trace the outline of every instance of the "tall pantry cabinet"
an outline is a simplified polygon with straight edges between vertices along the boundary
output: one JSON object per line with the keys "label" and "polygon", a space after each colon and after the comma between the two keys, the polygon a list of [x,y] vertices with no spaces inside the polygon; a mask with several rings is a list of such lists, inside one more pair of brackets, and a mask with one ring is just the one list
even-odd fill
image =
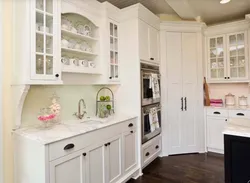
{"label": "tall pantry cabinet", "polygon": [[199,152],[204,149],[203,136],[203,115],[202,76],[202,37],[201,30],[202,24],[196,23],[190,23],[186,24],[181,22],[177,23],[166,22],[161,24],[161,48],[162,58],[161,62],[162,66],[162,83],[166,83],[166,85],[162,86],[163,114],[163,140],[163,155],[178,154]]}

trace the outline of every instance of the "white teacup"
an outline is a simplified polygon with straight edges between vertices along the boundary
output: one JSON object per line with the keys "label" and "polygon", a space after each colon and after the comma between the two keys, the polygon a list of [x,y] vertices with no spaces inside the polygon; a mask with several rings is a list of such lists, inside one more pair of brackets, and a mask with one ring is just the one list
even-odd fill
{"label": "white teacup", "polygon": [[62,29],[67,30],[69,29],[68,25],[64,24],[62,24],[61,27]]}
{"label": "white teacup", "polygon": [[70,59],[69,58],[70,65],[78,66],[78,61],[77,63],[78,60],[74,58]]}
{"label": "white teacup", "polygon": [[75,43],[74,49],[80,50],[81,49],[81,45],[82,44],[78,43],[76,45]]}
{"label": "white teacup", "polygon": [[61,42],[61,46],[65,48],[68,48],[69,43],[70,42],[65,39],[62,39]]}
{"label": "white teacup", "polygon": [[79,65],[83,67],[88,67],[88,61],[86,60],[79,60]]}
{"label": "white teacup", "polygon": [[88,67],[93,68],[95,68],[95,63],[92,61],[88,61]]}

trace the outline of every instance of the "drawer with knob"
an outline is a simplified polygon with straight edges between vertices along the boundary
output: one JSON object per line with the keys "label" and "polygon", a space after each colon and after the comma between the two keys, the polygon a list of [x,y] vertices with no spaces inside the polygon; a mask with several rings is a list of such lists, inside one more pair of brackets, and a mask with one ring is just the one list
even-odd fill
{"label": "drawer with knob", "polygon": [[246,110],[229,110],[229,118],[250,118],[250,111]]}
{"label": "drawer with knob", "polygon": [[150,141],[150,144],[144,148],[143,149],[143,163],[146,164],[147,164],[147,162],[151,161],[153,157],[158,156],[158,155],[161,150],[161,138],[157,138],[157,136],[155,140],[154,138],[151,143]]}
{"label": "drawer with knob", "polygon": [[227,109],[217,108],[207,108],[207,114],[208,116],[221,117],[226,117],[227,119],[228,115],[228,110]]}

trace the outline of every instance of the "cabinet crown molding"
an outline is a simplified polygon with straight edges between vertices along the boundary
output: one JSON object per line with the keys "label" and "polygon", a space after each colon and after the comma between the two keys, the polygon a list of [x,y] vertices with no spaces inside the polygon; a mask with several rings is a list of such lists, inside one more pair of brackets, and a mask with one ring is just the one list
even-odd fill
{"label": "cabinet crown molding", "polygon": [[226,23],[216,25],[208,26],[205,30],[204,32],[206,36],[211,36],[221,34],[236,32],[242,31],[246,30],[250,28],[250,21],[247,21],[247,19],[245,20],[236,21],[232,22]]}
{"label": "cabinet crown molding", "polygon": [[160,30],[169,31],[184,32],[182,31],[193,32],[200,32],[205,28],[207,27],[205,23],[196,22],[192,21],[161,21],[160,26]]}

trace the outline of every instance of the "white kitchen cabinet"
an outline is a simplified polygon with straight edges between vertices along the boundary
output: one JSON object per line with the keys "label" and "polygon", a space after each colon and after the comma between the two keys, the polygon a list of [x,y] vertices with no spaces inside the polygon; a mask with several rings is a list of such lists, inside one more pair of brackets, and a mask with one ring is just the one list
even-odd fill
{"label": "white kitchen cabinet", "polygon": [[[50,162],[50,183],[67,183],[71,182],[78,183],[87,183],[86,180],[86,156],[83,155],[84,151],[83,150],[71,154],[69,155]],[[98,177],[100,176],[95,176]]]}
{"label": "white kitchen cabinet", "polygon": [[[90,132],[67,138],[54,142],[48,144],[44,144],[39,141],[25,137],[17,133],[14,136],[14,142],[16,150],[15,159],[15,173],[16,183],[20,180],[31,180],[25,182],[29,183],[33,182],[40,183],[92,183],[111,183],[122,182],[132,177],[139,167],[136,157],[137,157],[137,149],[135,145],[137,140],[136,132],[128,125],[132,123],[136,129],[136,121],[133,119],[95,130]],[[132,129],[133,133],[130,132]]]}
{"label": "white kitchen cabinet", "polygon": [[143,21],[141,20],[139,20],[139,46],[140,58],[141,60],[153,63],[159,63],[159,31],[155,28],[149,25]]}
{"label": "white kitchen cabinet", "polygon": [[206,39],[206,55],[207,83],[219,83],[242,82],[249,82],[249,51],[248,47],[249,41],[248,35],[249,23],[245,20],[208,27],[205,31]]}
{"label": "white kitchen cabinet", "polygon": [[109,81],[115,81],[115,82],[119,81],[119,68],[120,70],[119,63],[119,26],[118,22],[117,22],[110,20],[109,21],[109,43],[110,47],[109,52]]}
{"label": "white kitchen cabinet", "polygon": [[130,130],[132,131],[128,131],[123,134],[123,141],[124,149],[123,147],[124,161],[124,172],[126,173],[133,169],[136,165],[137,164],[136,153],[135,155],[136,149],[136,130]]}
{"label": "white kitchen cabinet", "polygon": [[228,118],[222,117],[207,116],[207,147],[208,149],[212,149],[212,151],[217,152],[223,152],[224,150],[224,142],[223,131],[226,125],[227,119]]}
{"label": "white kitchen cabinet", "polygon": [[108,163],[106,167],[107,167],[108,183],[114,183],[118,181],[122,174],[122,149],[121,145],[122,141],[122,136],[120,135],[117,136],[112,138],[107,141],[109,141],[107,145],[107,151],[105,151],[106,153],[107,163]]}
{"label": "white kitchen cabinet", "polygon": [[102,143],[89,147],[88,150],[86,152],[86,175],[87,183],[97,183],[95,182],[101,183],[105,183],[105,176],[107,165],[107,161],[105,155],[106,151],[108,151],[104,148],[106,148],[103,143]]}
{"label": "white kitchen cabinet", "polygon": [[14,3],[14,9],[15,13],[14,20],[15,29],[14,36],[14,42],[15,40],[14,49],[16,50],[14,56],[14,69],[13,73],[14,77],[13,84],[58,84],[62,83],[61,81],[60,58],[60,51],[58,50],[59,42],[59,34],[60,27],[59,23],[60,17],[60,1],[46,0],[26,0],[24,1],[19,1]]}

